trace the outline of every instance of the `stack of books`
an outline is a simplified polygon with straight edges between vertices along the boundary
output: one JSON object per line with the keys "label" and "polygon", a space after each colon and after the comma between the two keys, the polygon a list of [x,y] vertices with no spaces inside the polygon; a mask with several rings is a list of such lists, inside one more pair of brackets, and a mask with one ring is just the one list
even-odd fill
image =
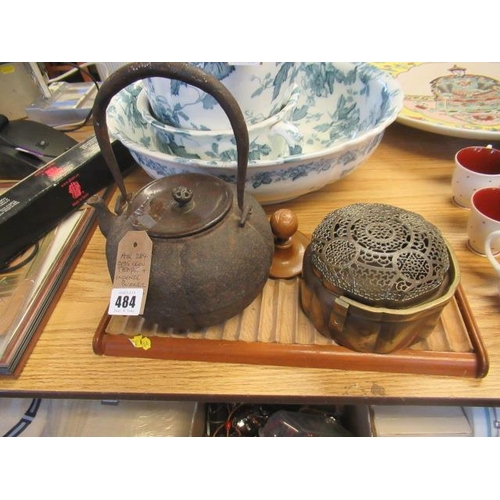
{"label": "stack of books", "polygon": [[[18,376],[34,346],[52,305],[68,279],[95,222],[94,210],[89,207],[78,210],[62,220],[58,225],[10,263],[8,267],[0,270],[0,375]],[[0,181],[0,193],[8,189],[9,185]]]}

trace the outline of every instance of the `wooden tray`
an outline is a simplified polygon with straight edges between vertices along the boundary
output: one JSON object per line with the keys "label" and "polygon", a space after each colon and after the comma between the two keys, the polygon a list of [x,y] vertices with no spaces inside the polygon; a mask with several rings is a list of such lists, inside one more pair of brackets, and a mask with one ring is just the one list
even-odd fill
{"label": "wooden tray", "polygon": [[444,309],[436,327],[427,339],[407,349],[390,354],[369,354],[356,352],[341,346],[317,332],[299,306],[299,278],[289,280],[268,280],[262,293],[243,312],[224,323],[200,331],[177,335],[174,331],[159,331],[157,325],[149,323],[137,316],[110,316],[105,313],[93,338],[93,349],[96,354],[112,356],[237,363],[267,365],[327,368],[334,369],[457,376],[483,378],[488,372],[488,357],[463,289],[459,286],[453,299]]}

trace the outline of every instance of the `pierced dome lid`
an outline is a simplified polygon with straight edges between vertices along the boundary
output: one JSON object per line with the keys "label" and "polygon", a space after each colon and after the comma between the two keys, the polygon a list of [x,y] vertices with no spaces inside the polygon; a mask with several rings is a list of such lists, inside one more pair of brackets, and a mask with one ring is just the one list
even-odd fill
{"label": "pierced dome lid", "polygon": [[447,246],[439,230],[420,215],[390,205],[358,203],[344,207],[328,214],[313,233],[311,243],[311,257],[314,269],[319,274],[327,288],[371,306],[384,307],[406,307],[428,299],[438,293],[441,287],[447,280],[450,264]]}

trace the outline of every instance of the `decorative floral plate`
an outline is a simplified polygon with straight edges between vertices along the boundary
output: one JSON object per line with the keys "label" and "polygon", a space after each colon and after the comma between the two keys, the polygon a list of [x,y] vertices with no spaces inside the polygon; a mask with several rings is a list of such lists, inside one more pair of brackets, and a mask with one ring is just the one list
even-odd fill
{"label": "decorative floral plate", "polygon": [[375,63],[376,66],[391,73],[400,84],[405,95],[403,108],[398,117],[397,121],[411,127],[443,135],[473,139],[496,140],[500,139],[500,63],[448,62],[404,62],[399,63]]}

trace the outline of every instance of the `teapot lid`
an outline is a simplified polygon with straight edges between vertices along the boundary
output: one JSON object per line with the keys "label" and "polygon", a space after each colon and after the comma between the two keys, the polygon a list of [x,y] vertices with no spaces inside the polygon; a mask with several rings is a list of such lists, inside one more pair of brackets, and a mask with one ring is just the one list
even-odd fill
{"label": "teapot lid", "polygon": [[174,238],[192,235],[200,232],[214,225],[224,217],[232,206],[233,198],[232,192],[228,184],[217,177],[205,174],[188,173],[174,175],[162,178],[152,182],[136,193],[128,207],[129,219],[136,230],[146,230],[150,236],[166,238]]}

